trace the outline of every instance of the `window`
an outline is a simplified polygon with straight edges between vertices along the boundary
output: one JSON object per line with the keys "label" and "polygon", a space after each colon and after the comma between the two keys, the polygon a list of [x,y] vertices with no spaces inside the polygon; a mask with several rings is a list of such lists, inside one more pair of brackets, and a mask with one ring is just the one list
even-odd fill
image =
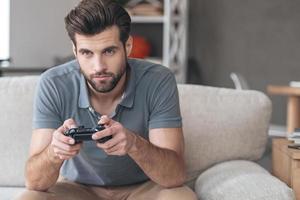
{"label": "window", "polygon": [[9,54],[9,31],[10,27],[9,25],[10,7],[10,0],[0,0],[0,61],[4,61],[9,59],[10,55]]}

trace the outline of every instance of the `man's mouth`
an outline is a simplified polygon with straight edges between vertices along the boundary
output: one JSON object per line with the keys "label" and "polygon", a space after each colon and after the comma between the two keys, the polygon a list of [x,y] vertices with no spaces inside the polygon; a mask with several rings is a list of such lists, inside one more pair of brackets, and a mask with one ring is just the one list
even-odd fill
{"label": "man's mouth", "polygon": [[108,79],[112,77],[111,75],[105,75],[107,74],[103,75],[94,75],[93,78],[94,79],[101,81],[107,80]]}

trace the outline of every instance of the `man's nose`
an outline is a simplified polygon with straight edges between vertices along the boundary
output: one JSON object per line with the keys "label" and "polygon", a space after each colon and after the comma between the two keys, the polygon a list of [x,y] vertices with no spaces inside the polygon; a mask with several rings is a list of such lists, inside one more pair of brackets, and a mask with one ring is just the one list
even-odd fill
{"label": "man's nose", "polygon": [[105,61],[100,57],[102,56],[96,56],[94,62],[94,69],[96,72],[100,72],[106,70],[106,66]]}

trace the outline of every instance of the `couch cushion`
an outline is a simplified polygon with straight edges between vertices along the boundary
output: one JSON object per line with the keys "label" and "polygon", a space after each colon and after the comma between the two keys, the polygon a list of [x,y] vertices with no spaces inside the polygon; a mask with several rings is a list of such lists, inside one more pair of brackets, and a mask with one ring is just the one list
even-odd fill
{"label": "couch cushion", "polygon": [[[208,87],[193,85],[179,85],[179,91],[181,108],[183,120],[186,148],[186,154],[188,171],[191,179],[196,177],[202,171],[214,164],[226,160],[240,158],[254,160],[258,159],[264,151],[266,140],[268,124],[271,110],[271,105],[269,100],[264,94],[254,91],[240,91],[229,89]],[[32,106],[35,87],[38,76],[28,76],[24,77],[4,77],[0,78],[0,102],[2,114],[0,116],[1,143],[0,148],[0,156],[3,160],[0,166],[0,170],[5,173],[0,174],[0,186],[20,186],[24,185],[24,172],[25,162],[27,158],[31,134]]]}
{"label": "couch cushion", "polygon": [[202,171],[215,164],[223,161],[237,159],[255,160],[259,159],[264,152],[267,140],[268,129],[271,112],[271,103],[268,97],[262,93],[257,91],[245,91],[196,85],[178,85],[181,109],[183,120],[183,129],[185,137],[185,149],[187,168],[189,180],[192,180],[199,175]]}
{"label": "couch cushion", "polygon": [[26,77],[0,77],[0,103],[1,107],[0,124],[1,135],[0,156],[1,160],[0,171],[0,186],[20,186],[24,185],[24,172],[25,162],[28,156],[28,149],[31,137],[32,109],[35,86],[37,80],[37,76],[30,76]]}
{"label": "couch cushion", "polygon": [[256,200],[260,199],[269,200],[293,200],[295,197],[293,191],[286,184],[282,182],[278,179],[272,176],[264,169],[260,166],[253,162],[247,161],[228,161],[212,167],[200,175],[196,182],[195,186],[195,190],[200,200],[220,200],[218,199],[227,200]]}

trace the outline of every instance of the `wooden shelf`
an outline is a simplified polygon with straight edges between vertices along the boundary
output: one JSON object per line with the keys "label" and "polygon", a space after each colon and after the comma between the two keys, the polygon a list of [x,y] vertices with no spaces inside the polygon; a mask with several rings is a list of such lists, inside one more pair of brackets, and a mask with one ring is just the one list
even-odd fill
{"label": "wooden shelf", "polygon": [[267,87],[267,91],[269,94],[280,95],[295,95],[299,96],[300,94],[300,88],[298,87],[282,86],[270,85]]}
{"label": "wooden shelf", "polygon": [[300,150],[299,150],[288,148],[288,144],[292,142],[290,141],[289,141],[285,138],[274,138],[272,141],[272,173],[278,178],[284,182],[294,190],[296,197],[297,200],[300,200]]}
{"label": "wooden shelf", "polygon": [[165,16],[131,16],[132,22],[135,23],[164,23],[165,18],[163,17]]}
{"label": "wooden shelf", "polygon": [[[157,37],[158,33],[161,40],[162,49],[162,54],[161,56],[163,65],[171,69],[172,72],[174,72],[176,79],[178,83],[186,83],[187,55],[187,35],[188,29],[187,25],[188,19],[188,0],[163,0],[163,5],[162,9],[158,12],[152,12],[152,13],[148,11],[142,12],[141,7],[139,11],[132,9],[133,6],[140,2],[139,0],[132,0],[132,4],[127,4],[129,8],[129,13],[131,13],[132,24],[138,27],[141,25],[145,28],[144,24],[152,28],[157,25],[160,27],[155,27],[154,29],[150,29],[150,34],[146,33],[151,36],[152,31]],[[160,54],[154,54],[151,56],[160,56]],[[132,30],[135,29],[133,25]],[[144,15],[140,13],[146,13]],[[151,13],[152,15],[148,14]]]}

